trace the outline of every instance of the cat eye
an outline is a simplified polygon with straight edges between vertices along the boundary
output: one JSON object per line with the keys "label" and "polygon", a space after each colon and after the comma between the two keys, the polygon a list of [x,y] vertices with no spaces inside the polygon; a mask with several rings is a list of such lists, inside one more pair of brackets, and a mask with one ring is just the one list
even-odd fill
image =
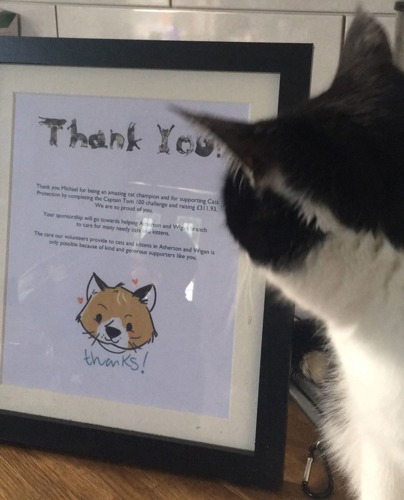
{"label": "cat eye", "polygon": [[128,322],[130,323],[127,323],[126,328],[127,331],[132,331],[133,329],[132,323]]}
{"label": "cat eye", "polygon": [[101,314],[97,314],[95,318],[95,321],[100,324],[102,320],[102,316]]}

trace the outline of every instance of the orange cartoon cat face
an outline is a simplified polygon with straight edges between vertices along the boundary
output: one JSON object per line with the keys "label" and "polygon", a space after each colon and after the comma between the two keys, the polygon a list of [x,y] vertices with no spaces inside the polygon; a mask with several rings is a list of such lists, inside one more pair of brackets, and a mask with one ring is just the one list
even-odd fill
{"label": "orange cartoon cat face", "polygon": [[[81,324],[87,333],[93,337],[104,349],[114,353],[121,353],[128,350],[134,350],[154,340],[157,335],[150,312],[154,307],[156,299],[155,287],[151,284],[132,292],[123,287],[122,282],[114,287],[109,287],[94,273],[87,286],[87,303],[76,318]],[[149,309],[148,303],[152,304]]]}

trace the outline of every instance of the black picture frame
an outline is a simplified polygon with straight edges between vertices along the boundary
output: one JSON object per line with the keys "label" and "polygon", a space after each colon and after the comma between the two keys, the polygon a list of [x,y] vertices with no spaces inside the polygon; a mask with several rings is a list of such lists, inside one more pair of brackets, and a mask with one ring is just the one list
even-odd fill
{"label": "black picture frame", "polygon": [[[285,446],[291,336],[293,324],[293,307],[278,300],[276,293],[268,289],[266,293],[261,353],[255,448],[253,452],[169,438],[89,425],[8,411],[0,409],[0,441],[105,460],[163,468],[167,470],[225,478],[235,482],[250,483],[269,488],[276,488],[282,483]],[[2,37],[0,41],[0,64],[59,66],[97,68],[133,68],[162,70],[275,73],[280,75],[278,110],[282,113],[296,106],[309,95],[312,54],[312,44],[281,44],[259,43],[151,41],[106,40]]]}

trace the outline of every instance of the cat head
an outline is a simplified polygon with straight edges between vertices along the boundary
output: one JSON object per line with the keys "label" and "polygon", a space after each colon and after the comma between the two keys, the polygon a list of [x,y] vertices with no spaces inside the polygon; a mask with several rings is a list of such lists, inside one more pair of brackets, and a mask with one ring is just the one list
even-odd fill
{"label": "cat head", "polygon": [[156,289],[152,284],[139,288],[133,292],[125,288],[122,283],[111,287],[101,280],[94,272],[87,285],[87,302],[78,315],[76,319],[83,327],[86,333],[103,348],[112,353],[123,353],[131,350],[135,350],[153,341],[157,335],[150,312],[154,307],[156,300]]}
{"label": "cat head", "polygon": [[286,263],[303,255],[315,244],[320,242],[330,234],[343,230],[362,231],[383,235],[396,247],[404,247],[404,75],[393,65],[391,50],[385,33],[372,16],[361,12],[357,14],[347,35],[336,75],[329,89],[322,94],[310,100],[294,111],[274,119],[252,123],[244,123],[203,115],[188,115],[189,119],[212,132],[227,148],[232,159],[233,168],[229,171],[224,188],[224,199],[228,225],[233,234],[256,261],[263,262],[272,261],[278,264]]}

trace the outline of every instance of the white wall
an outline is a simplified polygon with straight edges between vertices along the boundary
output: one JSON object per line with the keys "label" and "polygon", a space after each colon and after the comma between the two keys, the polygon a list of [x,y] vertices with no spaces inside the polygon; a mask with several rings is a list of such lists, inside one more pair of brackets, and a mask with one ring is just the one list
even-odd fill
{"label": "white wall", "polygon": [[[317,93],[327,86],[334,74],[346,28],[351,21],[357,5],[355,0],[57,0],[46,2],[41,0],[19,1],[0,1],[0,7],[21,14],[21,35],[26,36],[101,38],[208,40],[314,43],[312,93]],[[395,23],[394,0],[361,0],[362,7],[376,14],[385,26],[393,41]]]}

